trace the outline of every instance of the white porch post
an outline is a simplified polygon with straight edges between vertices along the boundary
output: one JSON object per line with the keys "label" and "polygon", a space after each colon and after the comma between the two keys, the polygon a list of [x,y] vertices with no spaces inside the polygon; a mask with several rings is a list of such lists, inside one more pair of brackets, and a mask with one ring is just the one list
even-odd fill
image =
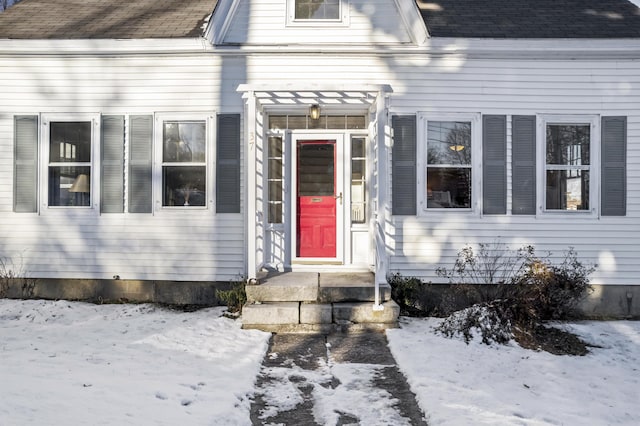
{"label": "white porch post", "polygon": [[388,153],[387,144],[389,143],[386,132],[388,119],[387,116],[386,93],[383,91],[379,91],[376,104],[376,140],[378,157],[377,162],[377,189],[376,210],[374,227],[375,261],[375,300],[373,310],[382,310],[384,309],[380,302],[380,281],[386,279],[388,258],[386,245],[385,230],[385,225],[387,206],[389,194],[388,191]]}
{"label": "white porch post", "polygon": [[256,261],[257,257],[257,220],[256,197],[256,181],[257,177],[256,170],[257,153],[256,144],[256,99],[253,91],[247,91],[244,96],[246,99],[246,157],[245,163],[246,177],[246,188],[247,198],[246,207],[247,229],[247,280],[250,282],[255,281],[257,277],[257,265]]}

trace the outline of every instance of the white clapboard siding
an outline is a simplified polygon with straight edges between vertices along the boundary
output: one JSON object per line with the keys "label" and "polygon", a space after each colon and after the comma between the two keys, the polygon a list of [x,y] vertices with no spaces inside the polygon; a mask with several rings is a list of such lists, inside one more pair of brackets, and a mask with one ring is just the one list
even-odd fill
{"label": "white clapboard siding", "polygon": [[[215,49],[208,53],[188,55],[73,57],[18,57],[0,61],[0,216],[1,255],[23,256],[33,276],[107,278],[118,273],[122,278],[194,280],[229,279],[246,270],[244,217],[251,212],[240,215],[216,215],[213,211],[187,217],[177,212],[153,215],[113,214],[85,217],[71,227],[63,215],[13,214],[13,115],[46,112],[94,112],[126,115],[165,112],[243,112],[244,101],[236,90],[240,83],[282,90],[316,90],[338,86],[360,90],[371,85],[389,85],[393,89],[388,105],[389,114],[444,113],[507,114],[508,192],[511,187],[511,115],[566,114],[618,115],[627,117],[627,213],[626,217],[577,218],[571,215],[550,217],[511,216],[511,193],[507,198],[507,216],[484,216],[451,212],[424,214],[418,217],[392,217],[384,223],[391,270],[437,282],[436,266],[451,266],[463,245],[500,241],[514,248],[524,244],[534,245],[541,254],[549,250],[556,256],[571,245],[585,261],[599,264],[593,282],[605,284],[639,284],[640,267],[640,135],[640,62],[633,60],[581,59],[469,59],[461,55],[430,55],[428,51],[375,56],[370,53],[258,53],[247,47],[230,56],[229,49],[219,56]],[[326,29],[286,25],[284,0],[239,3],[238,13],[223,42],[254,44],[346,43],[378,45],[409,42],[393,0],[350,0],[349,26]],[[372,22],[367,17],[375,9],[383,18]]]}
{"label": "white clapboard siding", "polygon": [[[129,116],[138,114],[149,115],[156,113],[242,113],[244,103],[234,90],[244,79],[244,61],[221,59],[211,55],[156,56],[92,57],[19,57],[0,61],[0,192],[0,234],[2,238],[0,256],[22,265],[26,273],[33,277],[56,278],[110,278],[117,274],[123,279],[216,281],[236,279],[246,271],[244,214],[215,214],[215,205],[204,211],[194,212],[169,211],[150,214],[113,213],[100,215],[96,209],[77,211],[44,209],[38,214],[13,212],[13,116],[46,113],[97,113]],[[215,177],[215,164],[211,164],[207,172]],[[94,145],[94,156],[100,154]],[[242,180],[241,192],[246,193]]]}
{"label": "white clapboard siding", "polygon": [[223,42],[231,44],[239,43],[268,45],[273,44],[294,44],[319,43],[330,44],[334,43],[345,44],[368,44],[409,43],[411,39],[394,0],[352,0],[348,2],[349,9],[345,23],[328,26],[291,24],[287,22],[287,0],[256,1],[241,1]]}
{"label": "white clapboard siding", "polygon": [[283,88],[291,86],[303,87],[306,80],[313,81],[314,87],[335,85],[361,87],[366,84],[390,84],[393,90],[389,107],[390,114],[414,114],[418,112],[503,114],[509,116],[507,130],[508,178],[511,178],[511,115],[560,114],[569,115],[586,114],[627,116],[627,215],[623,217],[577,218],[570,215],[551,217],[511,216],[511,184],[508,179],[507,216],[462,215],[454,212],[434,213],[418,217],[394,217],[386,224],[387,242],[390,253],[390,271],[416,276],[436,282],[443,281],[435,273],[436,267],[453,265],[458,251],[466,244],[501,242],[515,249],[524,244],[533,244],[542,256],[551,250],[556,259],[569,247],[573,247],[585,262],[599,265],[592,282],[603,284],[639,284],[640,232],[640,107],[640,62],[627,60],[612,61],[591,59],[566,61],[550,60],[461,60],[455,61],[424,55],[420,57],[380,58],[365,55],[349,57],[342,55],[305,55],[269,56],[254,54],[249,61],[248,80],[256,85]]}

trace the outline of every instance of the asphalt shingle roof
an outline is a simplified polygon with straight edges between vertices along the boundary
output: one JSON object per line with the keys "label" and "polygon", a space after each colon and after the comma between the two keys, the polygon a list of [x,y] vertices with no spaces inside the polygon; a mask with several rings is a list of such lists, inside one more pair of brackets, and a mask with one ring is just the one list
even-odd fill
{"label": "asphalt shingle roof", "polygon": [[197,37],[202,35],[205,20],[215,8],[217,0],[23,0],[0,13],[0,39],[120,39]]}
{"label": "asphalt shingle roof", "polygon": [[[510,38],[640,38],[640,10],[627,0],[416,0],[431,37]],[[0,39],[121,39],[197,37],[202,35],[205,20],[215,7],[218,0],[23,0],[0,14]]]}
{"label": "asphalt shingle roof", "polygon": [[431,36],[437,37],[504,38],[640,38],[640,9],[626,0],[416,0]]}

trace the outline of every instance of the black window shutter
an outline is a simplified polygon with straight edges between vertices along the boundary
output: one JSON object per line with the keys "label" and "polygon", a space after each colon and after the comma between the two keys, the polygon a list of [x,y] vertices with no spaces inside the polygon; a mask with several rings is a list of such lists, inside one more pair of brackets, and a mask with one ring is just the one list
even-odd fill
{"label": "black window shutter", "polygon": [[392,160],[392,214],[397,215],[416,215],[416,138],[416,118],[414,114],[409,116],[392,116],[393,137]]}
{"label": "black window shutter", "polygon": [[14,139],[15,143],[14,150],[14,212],[37,212],[37,180],[38,134],[38,116],[14,116]]}
{"label": "black window shutter", "polygon": [[102,167],[101,180],[101,213],[122,213],[124,210],[124,138],[125,134],[124,121],[124,116],[103,116],[102,119],[101,169]]}
{"label": "black window shutter", "polygon": [[601,186],[602,190],[601,199],[601,214],[604,216],[622,216],[626,215],[626,156],[627,122],[626,117],[603,117],[601,125],[602,129],[601,142],[602,171],[601,178]]}
{"label": "black window shutter", "polygon": [[240,114],[219,114],[217,118],[217,144],[216,183],[216,213],[240,213],[240,191],[241,187],[240,162]]}
{"label": "black window shutter", "polygon": [[128,188],[128,211],[132,213],[152,213],[152,147],[153,125],[153,116],[149,115],[141,115],[139,116],[131,116],[129,120],[129,165]]}
{"label": "black window shutter", "polygon": [[483,214],[506,214],[506,116],[502,115],[484,115],[483,120]]}
{"label": "black window shutter", "polygon": [[517,215],[534,215],[536,212],[536,116],[513,116],[512,123],[512,214]]}

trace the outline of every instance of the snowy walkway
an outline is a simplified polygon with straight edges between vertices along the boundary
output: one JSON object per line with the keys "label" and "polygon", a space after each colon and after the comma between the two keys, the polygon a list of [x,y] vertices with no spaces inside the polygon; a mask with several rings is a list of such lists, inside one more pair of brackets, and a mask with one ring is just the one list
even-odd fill
{"label": "snowy walkway", "polygon": [[390,352],[385,335],[381,333],[357,333],[353,334],[312,335],[276,334],[271,338],[268,352],[263,363],[251,409],[251,420],[254,425],[271,424],[337,425],[351,424],[372,425],[426,425],[423,414],[417,404],[414,396]]}

